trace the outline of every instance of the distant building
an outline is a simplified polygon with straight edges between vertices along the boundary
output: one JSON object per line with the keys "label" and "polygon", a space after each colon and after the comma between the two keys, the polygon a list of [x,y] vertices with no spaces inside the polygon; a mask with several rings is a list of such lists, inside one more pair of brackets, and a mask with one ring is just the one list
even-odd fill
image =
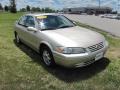
{"label": "distant building", "polygon": [[65,13],[78,14],[84,13],[91,14],[102,14],[111,13],[112,12],[112,8],[108,7],[80,7],[76,8],[64,8],[63,11]]}

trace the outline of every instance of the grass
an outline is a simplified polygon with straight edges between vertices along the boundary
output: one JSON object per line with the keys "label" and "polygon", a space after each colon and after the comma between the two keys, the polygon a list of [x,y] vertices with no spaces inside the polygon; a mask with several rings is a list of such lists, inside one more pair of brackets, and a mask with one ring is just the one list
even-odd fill
{"label": "grass", "polygon": [[41,61],[40,57],[36,52],[32,50],[28,47],[24,45],[23,44],[19,46],[15,44],[13,30],[14,22],[23,14],[21,13],[14,14],[6,13],[0,13],[0,90],[51,90],[120,90],[120,39],[116,37],[114,37],[105,32],[99,31],[99,29],[84,25],[85,24],[77,23],[81,26],[94,30],[96,30],[104,35],[109,42],[110,46],[105,58],[89,66],[83,68],[73,69],[68,69],[61,67],[58,66],[54,68],[49,68],[44,66],[44,65]]}

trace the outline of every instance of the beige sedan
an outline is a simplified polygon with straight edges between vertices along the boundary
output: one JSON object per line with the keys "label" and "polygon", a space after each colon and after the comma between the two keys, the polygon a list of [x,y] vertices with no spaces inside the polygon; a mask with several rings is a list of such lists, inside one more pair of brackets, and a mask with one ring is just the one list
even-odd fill
{"label": "beige sedan", "polygon": [[28,14],[23,16],[16,22],[15,29],[15,38],[17,43],[21,43],[20,42],[24,43],[39,53],[42,57],[43,62],[48,66],[52,66],[56,64],[58,64],[67,67],[82,67],[90,64],[95,62],[95,61],[99,60],[104,57],[108,47],[108,43],[102,35],[96,32],[77,26],[76,24],[64,16],[63,15],[53,14]]}

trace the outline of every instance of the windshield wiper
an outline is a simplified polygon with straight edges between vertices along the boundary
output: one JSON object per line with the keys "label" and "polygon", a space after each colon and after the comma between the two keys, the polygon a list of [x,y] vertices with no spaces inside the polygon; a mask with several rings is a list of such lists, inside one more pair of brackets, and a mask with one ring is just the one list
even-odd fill
{"label": "windshield wiper", "polygon": [[71,26],[65,25],[67,26],[61,26],[57,28],[64,28],[73,27],[75,26]]}
{"label": "windshield wiper", "polygon": [[45,28],[47,29],[42,29],[43,31],[46,30],[55,30],[57,28]]}
{"label": "windshield wiper", "polygon": [[50,28],[42,29],[43,31],[46,30],[54,30],[62,28],[73,27],[75,26],[71,26],[65,25],[67,26],[61,26],[57,28]]}

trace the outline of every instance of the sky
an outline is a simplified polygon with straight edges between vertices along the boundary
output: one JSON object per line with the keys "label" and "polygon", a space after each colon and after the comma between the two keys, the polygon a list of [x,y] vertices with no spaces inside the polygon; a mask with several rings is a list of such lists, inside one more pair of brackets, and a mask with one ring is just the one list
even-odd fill
{"label": "sky", "polygon": [[[16,0],[17,8],[18,9],[23,8],[21,7],[26,7],[26,5],[30,5],[32,7],[50,7],[56,9],[61,9],[71,7],[79,7],[94,6],[98,6],[99,5],[99,1],[98,3],[99,0]],[[120,0],[101,0],[101,6],[105,6],[113,8],[114,10],[118,10],[118,1],[120,1]],[[9,5],[9,0],[0,0],[0,3],[2,3],[2,5]]]}

